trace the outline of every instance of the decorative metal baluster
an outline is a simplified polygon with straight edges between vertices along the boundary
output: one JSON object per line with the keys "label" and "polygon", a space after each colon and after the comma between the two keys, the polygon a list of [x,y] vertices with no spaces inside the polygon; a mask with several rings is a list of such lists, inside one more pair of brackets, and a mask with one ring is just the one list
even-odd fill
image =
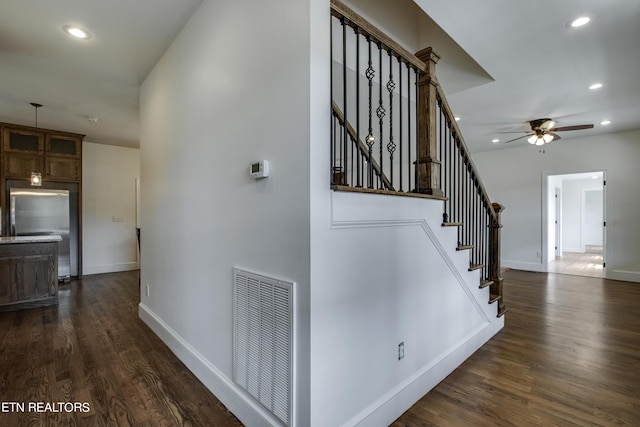
{"label": "decorative metal baluster", "polygon": [[458,220],[457,216],[458,196],[458,182],[457,178],[458,174],[458,166],[459,158],[455,144],[454,134],[452,133],[451,137],[452,151],[453,168],[452,173],[452,193],[450,197],[452,201],[452,209],[450,212],[450,222],[457,222]]}
{"label": "decorative metal baluster", "polygon": [[456,160],[455,151],[453,145],[452,132],[450,126],[450,122],[448,122],[448,144],[450,152],[451,159],[451,163],[449,167],[450,181],[450,194],[448,195],[449,199],[449,222],[454,222],[455,214],[454,215],[455,207],[454,199],[455,189],[455,164]]}
{"label": "decorative metal baluster", "polygon": [[473,244],[473,225],[472,212],[473,184],[473,180],[471,176],[468,160],[467,157],[467,165],[466,169],[467,181],[467,209],[466,213],[467,219],[467,241],[469,245]]}
{"label": "decorative metal baluster", "polygon": [[358,149],[357,150],[358,155],[357,158],[357,171],[358,169],[356,187],[362,187],[362,162],[361,164],[362,154],[359,148],[360,140],[360,73],[360,28],[356,26],[354,29],[356,40],[356,107],[356,138],[355,145]]}
{"label": "decorative metal baluster", "polygon": [[411,147],[411,136],[412,132],[411,121],[412,114],[411,113],[411,73],[412,67],[407,61],[407,144],[408,174],[408,191],[412,191],[411,180],[411,158],[412,154]]}
{"label": "decorative metal baluster", "polygon": [[368,188],[373,188],[373,174],[372,157],[373,145],[375,141],[375,138],[373,134],[372,121],[372,101],[373,79],[375,75],[375,71],[372,65],[372,44],[371,37],[367,34],[368,50],[368,67],[365,73],[365,75],[368,80],[368,134],[365,141],[368,147]]}
{"label": "decorative metal baluster", "polygon": [[399,190],[401,193],[403,190],[403,126],[403,112],[402,91],[403,87],[402,82],[402,61],[401,56],[397,56],[398,63],[399,85],[399,121],[400,125],[399,134],[400,145],[399,150]]}
{"label": "decorative metal baluster", "polygon": [[[414,176],[414,191],[416,191],[417,193],[419,180],[418,175],[418,161],[420,160],[419,151],[419,145],[417,141],[418,137],[416,132],[416,148],[415,153]],[[417,109],[417,105],[419,97],[419,90],[418,85],[419,73],[417,69],[418,68],[414,68],[415,86],[416,113],[416,125],[417,123],[417,118],[418,114]]]}
{"label": "decorative metal baluster", "polygon": [[458,166],[458,178],[457,176],[459,190],[456,193],[455,197],[460,199],[457,204],[458,211],[457,214],[457,222],[463,222],[462,213],[463,211],[461,194],[462,196],[462,179],[463,169],[462,156],[460,146],[458,139],[456,134],[456,143]]}
{"label": "decorative metal baluster", "polygon": [[[444,126],[445,118],[442,113],[441,104],[438,99],[438,116],[440,120],[438,122],[438,128],[440,131],[438,137],[438,142],[440,149],[439,158],[442,162],[442,166],[440,168],[440,188],[442,188],[442,191],[445,196],[450,193],[447,193],[447,185],[446,180],[443,178],[447,171],[447,163],[445,155],[444,146],[444,140],[446,135]],[[447,222],[447,215],[446,204],[445,209],[442,219],[443,222]]]}
{"label": "decorative metal baluster", "polygon": [[[386,114],[386,110],[383,105],[382,63],[382,56],[383,46],[381,42],[378,43],[379,55],[379,61],[378,63],[381,76],[379,80],[379,105],[376,111],[377,116],[379,120],[379,132],[380,136],[379,147],[379,161],[380,173],[381,177],[384,175],[383,143],[383,120]],[[382,189],[383,187],[382,178],[381,180],[381,184],[378,188]]]}
{"label": "decorative metal baluster", "polygon": [[387,145],[387,149],[389,153],[390,167],[390,182],[391,190],[394,188],[393,183],[394,176],[393,169],[393,165],[394,153],[397,147],[393,139],[393,92],[395,88],[395,83],[393,79],[393,65],[392,61],[393,57],[393,52],[389,49],[389,80],[386,86],[389,93],[389,141]]}
{"label": "decorative metal baluster", "polygon": [[466,206],[465,213],[466,244],[468,245],[472,244],[471,227],[472,227],[471,210],[472,180],[471,182],[470,172],[467,154],[465,152],[465,185],[466,191],[465,202]]}
{"label": "decorative metal baluster", "polygon": [[346,142],[348,141],[348,132],[347,125],[349,122],[347,97],[347,49],[346,20],[344,17],[340,20],[342,27],[342,47],[343,75],[342,77],[343,81],[343,114],[344,118],[343,133],[344,146],[343,151],[343,162],[344,167],[343,171],[343,185],[350,185],[347,181],[348,149]]}
{"label": "decorative metal baluster", "polygon": [[337,129],[337,119],[333,113],[332,116],[332,131],[330,159],[331,159],[330,171],[331,185],[336,185],[335,179],[335,175],[334,173],[336,161],[335,156],[335,148],[337,136],[336,137]]}
{"label": "decorative metal baluster", "polygon": [[[336,121],[337,120],[334,113],[332,108],[331,118],[332,120],[332,140],[330,146],[330,160],[331,158],[330,167],[330,179],[331,185],[335,185],[335,178],[334,173],[335,161]],[[330,38],[330,68],[331,66],[330,74],[331,96],[333,101],[333,89],[334,85],[333,78],[333,35]],[[332,15],[330,15],[330,34],[333,34],[333,21],[334,19]]]}
{"label": "decorative metal baluster", "polygon": [[477,223],[478,219],[477,202],[478,198],[477,185],[477,181],[472,173],[473,180],[472,191],[472,225],[472,244],[474,244],[473,255],[475,264],[481,264],[478,255],[478,246]]}

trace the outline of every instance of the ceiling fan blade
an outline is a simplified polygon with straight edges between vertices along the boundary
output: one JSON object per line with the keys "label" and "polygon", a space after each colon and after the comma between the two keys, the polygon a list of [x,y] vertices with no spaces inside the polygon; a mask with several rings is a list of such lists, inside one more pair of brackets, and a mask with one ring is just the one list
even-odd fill
{"label": "ceiling fan blade", "polygon": [[552,130],[552,128],[558,123],[555,121],[550,119],[546,119],[546,121],[545,121],[539,125],[539,128],[545,130]]}
{"label": "ceiling fan blade", "polygon": [[528,134],[523,136],[522,136],[512,139],[508,141],[505,141],[505,143],[507,143],[521,139],[525,138],[530,136],[530,134]]}
{"label": "ceiling fan blade", "polygon": [[496,133],[521,133],[534,134],[531,131],[500,131]]}
{"label": "ceiling fan blade", "polygon": [[566,131],[578,130],[589,129],[593,128],[595,126],[592,124],[583,124],[585,125],[580,125],[568,126],[553,128],[547,130],[551,132]]}
{"label": "ceiling fan blade", "polygon": [[549,131],[550,132],[546,132],[546,134],[550,135],[554,138],[550,141],[552,142],[556,141],[562,138],[558,135]]}

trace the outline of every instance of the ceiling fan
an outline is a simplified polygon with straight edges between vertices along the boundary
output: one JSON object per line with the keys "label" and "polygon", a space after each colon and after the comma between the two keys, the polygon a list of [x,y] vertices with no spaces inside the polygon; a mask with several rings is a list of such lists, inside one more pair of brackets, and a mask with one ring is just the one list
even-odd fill
{"label": "ceiling fan", "polygon": [[543,118],[539,119],[536,119],[529,122],[532,131],[526,131],[527,135],[526,135],[512,139],[505,142],[507,143],[528,137],[527,141],[533,145],[542,145],[561,139],[559,135],[554,133],[557,132],[590,129],[595,126],[592,124],[588,124],[559,127],[555,127],[557,123],[556,121],[548,118]]}

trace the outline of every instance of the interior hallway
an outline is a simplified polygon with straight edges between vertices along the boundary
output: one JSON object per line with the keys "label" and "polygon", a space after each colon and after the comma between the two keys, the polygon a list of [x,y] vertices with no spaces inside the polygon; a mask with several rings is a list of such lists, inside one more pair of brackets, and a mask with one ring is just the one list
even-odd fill
{"label": "interior hallway", "polygon": [[601,278],[604,270],[603,265],[603,246],[592,246],[586,245],[584,253],[564,252],[562,256],[557,258],[549,264],[549,272]]}

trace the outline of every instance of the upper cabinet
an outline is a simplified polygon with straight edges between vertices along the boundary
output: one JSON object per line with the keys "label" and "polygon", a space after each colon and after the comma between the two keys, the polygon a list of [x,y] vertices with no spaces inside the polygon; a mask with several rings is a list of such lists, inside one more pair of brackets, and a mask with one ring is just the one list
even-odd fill
{"label": "upper cabinet", "polygon": [[17,152],[37,154],[43,154],[44,150],[44,142],[45,136],[43,132],[37,131],[33,131],[22,129],[17,129],[9,127],[3,127],[2,137],[3,135],[2,148],[3,152]]}
{"label": "upper cabinet", "polygon": [[57,135],[47,134],[45,140],[45,153],[48,155],[75,158],[80,158],[81,154],[81,147],[82,139],[81,137],[73,136]]}
{"label": "upper cabinet", "polygon": [[3,178],[24,179],[30,179],[32,171],[42,173],[43,180],[70,182],[80,182],[81,178],[82,152],[82,142],[84,135],[44,129],[39,129],[10,124],[0,123],[2,130],[0,134],[2,138],[0,158],[1,166],[0,170]]}

